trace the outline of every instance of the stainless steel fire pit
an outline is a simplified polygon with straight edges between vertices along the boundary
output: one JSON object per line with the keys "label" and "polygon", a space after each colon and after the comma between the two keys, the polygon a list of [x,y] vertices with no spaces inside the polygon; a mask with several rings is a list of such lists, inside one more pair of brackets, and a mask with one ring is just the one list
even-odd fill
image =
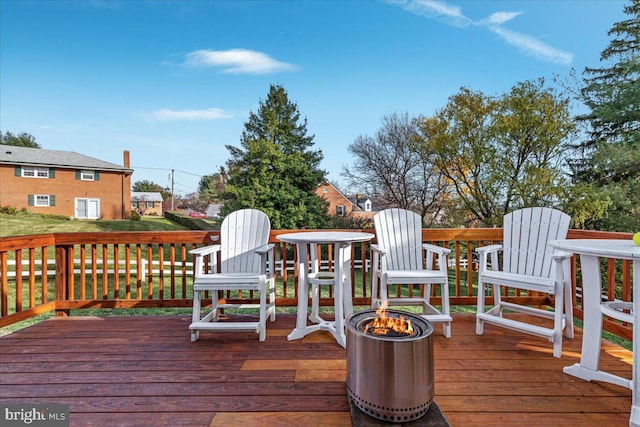
{"label": "stainless steel fire pit", "polygon": [[347,379],[347,391],[354,404],[365,413],[380,420],[399,423],[412,421],[422,417],[428,410],[434,397],[434,371],[432,337],[433,333],[433,325],[420,316],[398,310],[386,310],[387,316],[396,317],[402,316],[411,321],[414,331],[407,335],[382,336],[364,332],[367,325],[379,317],[375,310],[367,310],[349,315],[346,323]]}

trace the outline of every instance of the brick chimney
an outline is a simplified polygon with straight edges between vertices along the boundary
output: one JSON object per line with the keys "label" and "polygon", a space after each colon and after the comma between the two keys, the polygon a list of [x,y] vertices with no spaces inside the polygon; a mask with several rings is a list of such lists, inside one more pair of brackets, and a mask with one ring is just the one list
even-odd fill
{"label": "brick chimney", "polygon": [[124,164],[123,164],[125,168],[130,168],[130,152],[127,150],[125,150],[123,154],[124,160]]}

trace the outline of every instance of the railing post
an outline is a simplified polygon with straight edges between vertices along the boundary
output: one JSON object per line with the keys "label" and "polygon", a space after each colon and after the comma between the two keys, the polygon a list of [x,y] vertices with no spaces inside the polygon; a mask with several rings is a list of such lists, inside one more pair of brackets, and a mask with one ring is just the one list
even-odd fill
{"label": "railing post", "polygon": [[65,245],[56,245],[55,253],[56,261],[55,259],[56,277],[55,281],[56,285],[56,296],[55,294],[56,305],[55,316],[60,317],[69,316],[69,309],[58,309],[57,305],[61,301],[67,300],[69,281],[69,274],[73,274],[73,271],[69,272],[67,260],[69,256],[69,249],[73,246]]}

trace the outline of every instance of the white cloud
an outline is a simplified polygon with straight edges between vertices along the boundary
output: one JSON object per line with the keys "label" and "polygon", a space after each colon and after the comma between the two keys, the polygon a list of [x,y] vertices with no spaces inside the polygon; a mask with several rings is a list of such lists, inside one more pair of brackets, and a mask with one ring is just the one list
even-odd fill
{"label": "white cloud", "polygon": [[541,60],[567,65],[572,64],[574,56],[572,53],[555,48],[531,36],[506,29],[502,26],[523,13],[521,12],[494,12],[486,18],[478,21],[473,20],[464,15],[460,7],[451,5],[442,0],[414,0],[406,2],[388,2],[391,4],[396,5],[411,13],[440,21],[455,27],[465,28],[471,25],[488,29],[501,37],[505,42],[516,47],[525,53]]}
{"label": "white cloud", "polygon": [[543,60],[570,66],[574,57],[572,53],[560,50],[552,47],[539,40],[524,34],[515,32],[496,26],[488,26],[489,29],[500,36],[508,43],[517,47],[526,53]]}
{"label": "white cloud", "polygon": [[495,25],[499,25],[509,21],[514,18],[521,14],[521,12],[495,12],[488,17],[486,21],[488,24]]}
{"label": "white cloud", "polygon": [[263,74],[287,71],[294,71],[298,69],[296,65],[278,61],[263,53],[244,49],[232,49],[224,51],[206,50],[198,50],[187,54],[184,65],[195,67],[220,67],[224,73],[235,74]]}
{"label": "white cloud", "polygon": [[215,108],[203,110],[174,110],[164,109],[153,111],[150,115],[153,120],[162,121],[168,121],[185,120],[189,121],[204,120],[215,120],[232,118],[233,116],[221,109]]}
{"label": "white cloud", "polygon": [[415,0],[408,3],[402,4],[403,9],[415,14],[429,18],[435,18],[457,27],[465,27],[471,24],[471,20],[462,14],[460,7],[448,5],[444,2],[435,0]]}

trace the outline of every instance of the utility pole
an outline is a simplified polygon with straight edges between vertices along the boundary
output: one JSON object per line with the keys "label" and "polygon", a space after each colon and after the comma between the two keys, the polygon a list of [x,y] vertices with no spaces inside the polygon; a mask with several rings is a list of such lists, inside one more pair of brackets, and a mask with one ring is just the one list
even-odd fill
{"label": "utility pole", "polygon": [[172,169],[171,172],[171,210],[173,213],[174,209],[174,169]]}

